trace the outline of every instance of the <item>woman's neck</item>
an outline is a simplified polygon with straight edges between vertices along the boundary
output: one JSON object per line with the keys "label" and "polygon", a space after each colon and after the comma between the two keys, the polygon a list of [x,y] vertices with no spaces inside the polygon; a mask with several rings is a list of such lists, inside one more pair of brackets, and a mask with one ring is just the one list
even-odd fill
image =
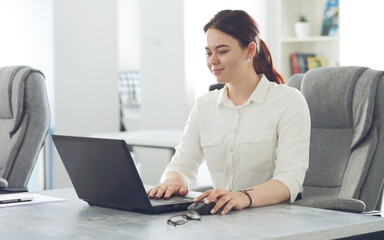
{"label": "woman's neck", "polygon": [[227,83],[228,87],[228,92],[227,90],[228,97],[233,103],[234,105],[239,106],[243,105],[249,98],[257,86],[260,81],[262,75],[258,76],[255,71],[254,74],[250,74],[249,76],[246,76],[237,81]]}

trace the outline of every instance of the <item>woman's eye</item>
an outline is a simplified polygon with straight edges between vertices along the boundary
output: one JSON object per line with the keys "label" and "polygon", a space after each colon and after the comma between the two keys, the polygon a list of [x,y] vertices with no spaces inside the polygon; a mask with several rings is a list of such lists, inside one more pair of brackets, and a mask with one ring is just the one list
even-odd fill
{"label": "woman's eye", "polygon": [[220,54],[224,54],[228,52],[228,50],[225,50],[217,52]]}
{"label": "woman's eye", "polygon": [[211,56],[213,54],[209,52],[205,52],[207,53],[204,55],[209,56]]}

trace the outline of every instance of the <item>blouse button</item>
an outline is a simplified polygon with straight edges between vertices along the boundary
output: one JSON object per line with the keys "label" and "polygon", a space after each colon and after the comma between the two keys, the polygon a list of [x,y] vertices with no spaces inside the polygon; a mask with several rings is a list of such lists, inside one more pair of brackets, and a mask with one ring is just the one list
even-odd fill
{"label": "blouse button", "polygon": [[210,141],[207,143],[210,145],[213,143]]}
{"label": "blouse button", "polygon": [[254,142],[257,142],[259,140],[256,138],[255,137]]}

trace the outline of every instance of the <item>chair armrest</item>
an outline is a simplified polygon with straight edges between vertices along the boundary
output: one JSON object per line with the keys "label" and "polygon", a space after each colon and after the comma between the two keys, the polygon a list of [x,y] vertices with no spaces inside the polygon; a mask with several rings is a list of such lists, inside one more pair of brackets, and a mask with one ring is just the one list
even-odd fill
{"label": "chair armrest", "polygon": [[0,189],[4,189],[7,188],[8,184],[7,180],[2,178],[0,178]]}
{"label": "chair armrest", "polygon": [[28,188],[26,187],[19,187],[15,188],[0,188],[0,194],[11,193],[26,192],[28,192]]}
{"label": "chair armrest", "polygon": [[293,203],[293,205],[296,205],[308,207],[319,208],[324,209],[341,211],[345,212],[362,213],[365,209],[365,204],[363,201],[356,199],[349,198],[345,198],[330,196],[314,196],[310,197],[304,198]]}

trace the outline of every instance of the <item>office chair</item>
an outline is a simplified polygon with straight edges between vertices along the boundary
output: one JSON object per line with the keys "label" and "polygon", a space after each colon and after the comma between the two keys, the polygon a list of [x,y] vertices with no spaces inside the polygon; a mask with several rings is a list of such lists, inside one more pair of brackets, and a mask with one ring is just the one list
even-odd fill
{"label": "office chair", "polygon": [[296,74],[289,79],[287,84],[300,90],[307,100],[311,117],[311,131],[309,167],[304,182],[304,189],[302,193],[302,199],[293,203],[297,205],[351,212],[358,212],[380,210],[384,175],[384,79],[383,72],[374,70],[364,67],[327,67],[311,70],[304,74]]}
{"label": "office chair", "polygon": [[129,127],[125,125],[125,119],[129,119],[132,115],[136,115],[140,112],[141,98],[141,81],[142,77],[140,72],[136,70],[131,70],[127,71],[119,71],[118,88],[120,104],[120,131],[127,131]]}
{"label": "office chair", "polygon": [[50,113],[43,74],[39,70],[24,66],[0,67],[0,170],[0,193],[10,192],[27,191],[27,184],[43,144],[48,132],[50,121]]}
{"label": "office chair", "polygon": [[209,86],[209,91],[212,91],[217,89],[218,90],[219,90],[223,88],[225,84],[221,83],[216,83],[218,84],[213,84]]}

